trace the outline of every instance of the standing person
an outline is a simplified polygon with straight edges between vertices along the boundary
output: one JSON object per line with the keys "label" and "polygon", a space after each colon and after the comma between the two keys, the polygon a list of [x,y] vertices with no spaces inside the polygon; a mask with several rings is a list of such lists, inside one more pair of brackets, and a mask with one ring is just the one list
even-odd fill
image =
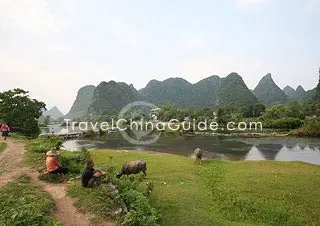
{"label": "standing person", "polygon": [[87,188],[91,188],[99,186],[101,183],[101,177],[105,175],[106,174],[102,171],[98,169],[94,168],[94,163],[92,160],[88,160],[87,163],[87,165],[82,175],[82,186]]}
{"label": "standing person", "polygon": [[62,166],[59,160],[59,158],[60,152],[57,150],[52,148],[51,150],[46,153],[47,157],[46,159],[46,163],[47,171],[52,174],[59,174],[61,175],[61,179],[63,183],[66,183],[67,181],[68,168]]}
{"label": "standing person", "polygon": [[9,134],[10,130],[10,129],[7,123],[5,122],[1,125],[2,137],[4,137],[4,140],[6,140]]}

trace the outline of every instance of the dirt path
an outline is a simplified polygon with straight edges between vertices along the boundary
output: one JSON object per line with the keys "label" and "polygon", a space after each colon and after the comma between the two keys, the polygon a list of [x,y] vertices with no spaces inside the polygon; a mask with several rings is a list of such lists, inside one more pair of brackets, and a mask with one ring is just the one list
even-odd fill
{"label": "dirt path", "polygon": [[[0,166],[4,171],[0,176],[0,187],[3,186],[12,180],[23,174],[26,174],[30,176],[34,182],[42,186],[43,186],[44,190],[51,194],[56,203],[55,218],[64,224],[64,226],[89,226],[89,217],[86,215],[77,211],[77,209],[73,206],[74,201],[71,197],[67,196],[67,186],[64,184],[51,184],[38,180],[38,172],[30,167],[23,166],[22,162],[23,156],[26,150],[23,143],[7,140],[7,147],[0,155]],[[108,226],[112,226],[115,224],[105,222],[100,225]]]}
{"label": "dirt path", "polygon": [[30,167],[27,167],[23,166],[22,162],[23,156],[25,151],[24,144],[17,142],[7,141],[7,148],[1,153],[0,154],[0,166],[4,172],[0,175],[0,186],[3,186],[18,176],[28,172],[29,168]]}

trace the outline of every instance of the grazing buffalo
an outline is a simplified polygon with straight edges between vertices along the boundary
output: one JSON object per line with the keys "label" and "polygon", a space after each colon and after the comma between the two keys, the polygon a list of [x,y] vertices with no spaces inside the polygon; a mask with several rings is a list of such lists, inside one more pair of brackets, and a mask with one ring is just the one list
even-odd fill
{"label": "grazing buffalo", "polygon": [[125,163],[124,163],[122,168],[120,172],[118,173],[116,177],[119,178],[123,175],[137,174],[141,172],[143,172],[144,177],[146,177],[146,170],[147,170],[146,166],[146,162],[142,160],[136,160],[138,161],[133,161]]}

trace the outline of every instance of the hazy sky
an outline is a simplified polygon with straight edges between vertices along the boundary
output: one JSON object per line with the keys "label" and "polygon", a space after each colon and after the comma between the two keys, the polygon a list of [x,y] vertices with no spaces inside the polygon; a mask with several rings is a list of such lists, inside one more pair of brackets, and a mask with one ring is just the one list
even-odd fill
{"label": "hazy sky", "polygon": [[185,0],[141,0],[129,1],[115,0],[111,1],[53,0],[0,0],[0,61],[1,91],[19,87],[30,91],[32,96],[46,102],[48,107],[58,106],[65,114],[69,110],[80,87],[90,84],[96,85],[103,81],[115,80],[131,83],[138,89],[143,88],[150,79],[164,80],[169,77],[182,77],[193,83],[203,78],[216,74],[223,77],[233,71],[238,72],[243,77],[249,88],[254,88],[262,76],[270,71],[276,83],[282,88],[288,84],[295,87],[300,84],[307,89],[315,87],[318,80],[318,68],[320,64],[320,0],[206,0],[189,1]]}

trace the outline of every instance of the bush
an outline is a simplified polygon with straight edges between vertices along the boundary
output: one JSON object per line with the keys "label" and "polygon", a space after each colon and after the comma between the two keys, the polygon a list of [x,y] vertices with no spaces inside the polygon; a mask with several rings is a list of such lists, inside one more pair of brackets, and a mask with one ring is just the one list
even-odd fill
{"label": "bush", "polygon": [[148,198],[143,195],[142,193],[137,191],[138,190],[131,189],[127,190],[121,194],[121,196],[127,206],[127,207],[129,211],[121,218],[120,219],[120,225],[123,226],[133,226],[137,225],[142,226],[158,226],[159,224],[160,215],[157,212],[150,204]]}
{"label": "bush", "polygon": [[[121,200],[123,200],[126,205],[128,209],[128,213],[126,213],[120,217],[119,222],[120,226],[133,226],[137,225],[142,226],[155,226],[159,225],[159,221],[160,217],[159,213],[150,205],[150,201],[144,194],[147,188],[145,185],[143,190],[141,187],[139,180],[136,176],[130,175],[132,176],[126,176],[119,180],[115,178],[116,172],[114,167],[110,164],[106,171],[108,180],[117,185],[117,189],[118,189]],[[112,162],[112,157],[110,159]]]}
{"label": "bush", "polygon": [[35,139],[28,143],[27,148],[29,151],[39,153],[45,153],[51,149],[52,148],[60,149],[62,145],[62,140],[60,137],[54,136],[41,136],[36,139]]}
{"label": "bush", "polygon": [[300,131],[299,132],[309,136],[320,137],[320,118],[318,117],[316,118],[311,118],[305,119],[302,127]]}
{"label": "bush", "polygon": [[266,120],[264,124],[262,125],[266,128],[277,129],[286,129],[290,130],[291,129],[295,129],[299,128],[302,124],[302,122],[300,119],[296,118],[285,117],[285,118],[276,119],[270,120]]}
{"label": "bush", "polygon": [[32,225],[53,225],[53,211],[55,207],[55,202],[49,195],[36,185],[30,183],[30,178],[26,176],[22,176],[10,183],[0,189],[0,201],[1,205],[0,212],[0,225],[13,225],[17,226]]}

